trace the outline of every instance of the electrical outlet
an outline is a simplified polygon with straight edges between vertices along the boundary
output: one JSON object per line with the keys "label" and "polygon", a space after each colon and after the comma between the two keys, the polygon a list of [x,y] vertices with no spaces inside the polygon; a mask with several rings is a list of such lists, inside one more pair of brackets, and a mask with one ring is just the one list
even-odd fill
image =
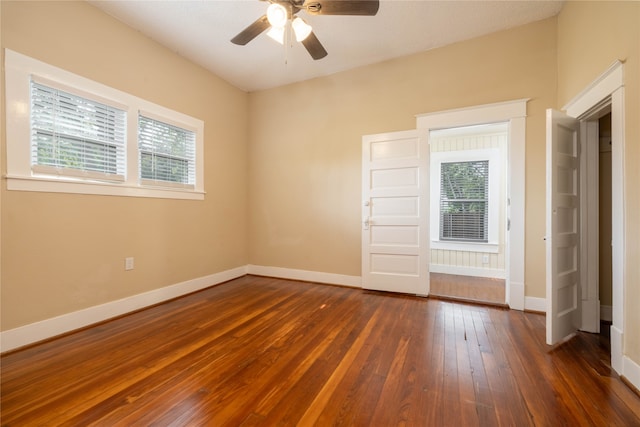
{"label": "electrical outlet", "polygon": [[128,257],[126,258],[125,259],[125,270],[133,270],[134,268],[134,258],[132,257]]}
{"label": "electrical outlet", "polygon": [[489,262],[489,255],[485,255],[487,254],[483,255],[482,259],[482,263],[484,264],[488,264]]}

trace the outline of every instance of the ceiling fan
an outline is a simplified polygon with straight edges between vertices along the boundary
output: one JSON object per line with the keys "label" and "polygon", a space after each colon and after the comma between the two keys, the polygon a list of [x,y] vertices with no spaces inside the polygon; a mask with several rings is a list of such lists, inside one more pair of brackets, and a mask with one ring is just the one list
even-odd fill
{"label": "ceiling fan", "polygon": [[327,52],[313,32],[311,27],[301,18],[295,15],[303,9],[310,15],[346,15],[373,16],[377,14],[379,7],[379,0],[262,0],[270,3],[266,14],[259,18],[230,40],[233,44],[245,45],[263,32],[268,29],[267,35],[283,44],[287,26],[293,30],[296,40],[302,43],[314,60],[320,59],[326,56]]}

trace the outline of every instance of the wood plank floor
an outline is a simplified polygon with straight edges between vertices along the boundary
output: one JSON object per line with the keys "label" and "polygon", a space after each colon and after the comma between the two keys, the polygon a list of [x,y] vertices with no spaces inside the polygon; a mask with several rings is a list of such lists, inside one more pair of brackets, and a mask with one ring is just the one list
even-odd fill
{"label": "wood plank floor", "polygon": [[582,333],[563,346],[551,351],[544,343],[544,315],[407,296],[401,296],[299,282],[248,276],[63,337],[3,356],[1,360],[1,423],[5,426],[132,426],[251,426],[255,425],[454,426],[575,426],[640,426],[640,398],[624,385],[609,365],[607,337]]}

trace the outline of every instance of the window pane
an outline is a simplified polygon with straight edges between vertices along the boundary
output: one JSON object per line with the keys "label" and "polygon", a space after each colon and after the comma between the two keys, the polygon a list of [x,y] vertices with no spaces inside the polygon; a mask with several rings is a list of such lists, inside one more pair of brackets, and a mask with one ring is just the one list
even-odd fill
{"label": "window pane", "polygon": [[97,172],[112,175],[125,176],[124,151],[126,128],[126,114],[123,110],[31,81],[31,129],[32,165],[52,166],[63,170],[67,169]]}
{"label": "window pane", "polygon": [[140,115],[139,116],[139,127],[140,175],[141,179],[181,183],[194,185],[195,181],[195,132]]}
{"label": "window pane", "polygon": [[36,164],[43,165],[84,170],[88,170],[112,174],[117,174],[117,149],[116,145],[103,144],[59,135],[55,135],[37,132],[33,139],[37,145],[37,160]]}
{"label": "window pane", "polygon": [[141,178],[146,179],[161,180],[171,182],[188,183],[188,163],[186,160],[145,152],[141,152]]}
{"label": "window pane", "polygon": [[471,162],[441,163],[441,170],[440,230],[440,239],[449,240],[488,242],[488,161],[475,161]]}

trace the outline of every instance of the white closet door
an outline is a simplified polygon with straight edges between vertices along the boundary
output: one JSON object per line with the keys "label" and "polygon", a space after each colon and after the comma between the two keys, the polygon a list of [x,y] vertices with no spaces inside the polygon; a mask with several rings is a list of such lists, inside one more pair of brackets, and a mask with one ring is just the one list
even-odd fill
{"label": "white closet door", "polygon": [[429,247],[429,175],[428,171],[429,153],[426,132],[414,130],[363,136],[363,160],[362,258],[363,288],[367,289],[414,294],[427,295],[429,291],[428,261]]}

